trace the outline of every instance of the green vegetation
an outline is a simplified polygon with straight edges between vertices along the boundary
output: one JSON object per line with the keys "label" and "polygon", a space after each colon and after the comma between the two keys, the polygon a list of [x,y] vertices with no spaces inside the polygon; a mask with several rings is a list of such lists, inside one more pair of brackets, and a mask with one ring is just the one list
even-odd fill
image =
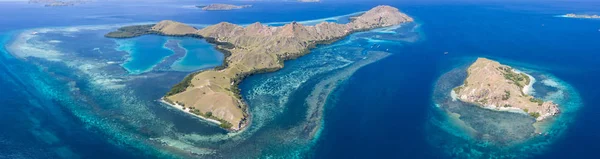
{"label": "green vegetation", "polygon": [[525,109],[523,109],[527,114],[529,111],[526,107]]}
{"label": "green vegetation", "polygon": [[529,76],[523,73],[515,73],[512,68],[506,67],[502,67],[501,69],[505,72],[503,73],[505,78],[511,81],[520,88],[523,88],[524,86],[529,84],[530,80]]}
{"label": "green vegetation", "polygon": [[506,104],[505,103],[504,107],[512,107],[512,105]]}
{"label": "green vegetation", "polygon": [[525,85],[529,85],[531,81],[530,77],[527,75],[523,73],[521,73],[521,77],[522,75],[525,79]]}
{"label": "green vegetation", "polygon": [[171,100],[167,98],[163,98],[164,101],[170,104],[174,105],[175,103]]}
{"label": "green vegetation", "polygon": [[202,113],[201,114],[200,110],[196,109],[193,109],[193,107],[189,108],[191,109],[190,112],[197,115],[201,115]]}
{"label": "green vegetation", "polygon": [[[228,67],[229,65],[226,59],[231,56],[231,52],[226,49],[233,49],[233,45],[229,43],[219,42],[214,40],[214,39],[210,38],[206,37],[208,38],[204,38],[208,41],[207,42],[217,45],[216,49],[224,55],[224,59],[225,59],[222,64],[222,65],[215,67],[214,70],[222,70]],[[211,40],[209,39],[213,39]]]}
{"label": "green vegetation", "polygon": [[185,91],[188,87],[192,86],[193,87],[192,81],[194,76],[201,72],[195,72],[185,77],[184,80],[183,80],[171,88],[171,90],[165,95],[167,96],[171,96]]}
{"label": "green vegetation", "polygon": [[462,86],[458,86],[460,87],[457,87],[453,89],[455,93],[459,94],[458,93],[464,88]]}
{"label": "green vegetation", "polygon": [[233,125],[230,123],[226,121],[222,120],[220,120],[221,124],[219,125],[221,128],[228,129],[232,127]]}
{"label": "green vegetation", "polygon": [[533,97],[529,99],[530,101],[538,104],[538,106],[542,106],[544,102],[543,101],[542,99],[534,98]]}
{"label": "green vegetation", "polygon": [[147,34],[153,34],[157,33],[151,30],[151,29],[154,25],[155,24],[151,24],[149,25],[138,25],[122,27],[120,28],[116,31],[110,32],[104,35],[105,37],[112,38],[131,38]]}
{"label": "green vegetation", "polygon": [[468,81],[465,80],[463,85],[455,88],[454,87],[453,91],[458,94],[462,89],[468,85]]}
{"label": "green vegetation", "polygon": [[208,119],[212,119],[220,122],[222,124],[218,125],[222,128],[227,129],[229,129],[234,125],[225,120],[217,118],[215,115],[214,117],[212,112],[201,113],[200,110],[197,109],[193,107],[190,107],[190,112],[194,114]]}
{"label": "green vegetation", "polygon": [[502,100],[508,100],[510,97],[510,91],[505,90],[505,95],[502,96]]}
{"label": "green vegetation", "polygon": [[538,112],[531,112],[533,113],[529,113],[529,115],[537,119],[537,118],[541,116]]}

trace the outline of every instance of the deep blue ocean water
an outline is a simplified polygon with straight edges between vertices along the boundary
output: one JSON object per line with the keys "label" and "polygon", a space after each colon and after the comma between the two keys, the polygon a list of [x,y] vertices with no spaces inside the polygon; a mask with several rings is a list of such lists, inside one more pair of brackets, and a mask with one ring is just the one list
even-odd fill
{"label": "deep blue ocean water", "polygon": [[[600,2],[473,2],[467,1],[445,2],[391,2],[387,1],[329,2],[306,4],[275,2],[255,2],[251,9],[227,12],[204,12],[189,7],[197,2],[181,1],[179,2],[126,3],[100,2],[61,8],[48,8],[21,2],[0,2],[0,34],[4,48],[0,57],[0,124],[0,158],[149,158],[194,157],[187,152],[203,152],[218,158],[265,157],[286,158],[299,157],[332,158],[444,158],[461,157],[441,147],[466,144],[451,137],[444,138],[434,146],[430,139],[445,135],[443,131],[432,131],[430,123],[434,108],[433,92],[438,79],[447,72],[467,64],[477,57],[487,57],[512,66],[526,68],[546,73],[572,86],[581,100],[581,105],[572,122],[558,138],[542,148],[544,152],[528,157],[541,158],[594,158],[594,151],[599,149],[600,134],[598,110],[594,100],[600,98],[600,87],[595,85],[600,79],[600,20],[559,18],[554,16],[573,12],[599,14]],[[401,27],[397,33],[407,33],[395,38],[380,32],[355,34],[335,44],[318,48],[308,55],[286,63],[286,68],[277,72],[252,76],[241,84],[244,97],[250,105],[254,121],[247,131],[231,138],[215,126],[162,106],[155,101],[192,69],[144,71],[131,75],[120,64],[103,66],[108,62],[124,62],[131,55],[115,49],[119,46],[115,41],[102,38],[103,33],[114,28],[113,24],[143,23],[169,19],[201,25],[227,21],[235,23],[305,21],[345,15],[367,10],[379,4],[388,4],[397,7],[416,19],[416,27]],[[64,53],[67,58],[57,62],[34,58],[24,60],[9,52],[11,44],[24,30],[50,27],[59,28],[33,40],[54,45],[47,47],[39,43],[35,46]],[[140,56],[146,63],[140,63],[136,70],[146,70],[178,50],[164,49],[165,37],[145,36],[150,43],[159,45],[140,45],[135,47],[148,49],[147,56]],[[213,51],[203,41],[177,38],[183,48],[203,53]],[[209,59],[205,63],[218,64],[220,56],[214,54],[193,56],[188,54],[180,64],[196,59]],[[363,67],[359,62],[378,56],[370,51],[386,51],[392,55]],[[11,49],[22,50],[29,48],[20,45]],[[411,32],[417,32],[418,40],[413,40]],[[482,154],[498,151],[491,147]],[[45,58],[53,52],[42,52]],[[94,29],[97,25],[112,25]],[[191,63],[196,69],[205,68]],[[62,41],[53,44],[50,40]],[[309,135],[316,128],[316,134]]]}

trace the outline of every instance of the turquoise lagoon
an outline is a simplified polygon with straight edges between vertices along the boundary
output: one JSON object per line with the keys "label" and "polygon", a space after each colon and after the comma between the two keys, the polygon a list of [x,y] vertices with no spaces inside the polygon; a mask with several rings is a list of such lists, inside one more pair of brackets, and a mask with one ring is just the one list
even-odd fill
{"label": "turquoise lagoon", "polygon": [[178,41],[178,45],[180,48],[184,48],[186,52],[184,57],[178,60],[173,64],[171,68],[178,71],[191,71],[213,67],[220,65],[223,61],[224,55],[216,50],[214,45],[208,43],[203,40],[196,39],[190,38],[184,38]]}
{"label": "turquoise lagoon", "polygon": [[[189,72],[214,67],[222,64],[223,58],[223,54],[216,50],[213,45],[206,42],[205,40],[193,38],[188,38],[168,37],[156,35],[149,35],[128,39],[120,39],[116,40],[118,47],[116,50],[128,52],[129,54],[126,62],[121,65],[132,74],[138,74],[150,71],[161,63],[166,62],[172,63],[169,69],[176,71],[180,71]],[[175,56],[170,59],[176,58],[176,61],[166,61],[171,56]]]}

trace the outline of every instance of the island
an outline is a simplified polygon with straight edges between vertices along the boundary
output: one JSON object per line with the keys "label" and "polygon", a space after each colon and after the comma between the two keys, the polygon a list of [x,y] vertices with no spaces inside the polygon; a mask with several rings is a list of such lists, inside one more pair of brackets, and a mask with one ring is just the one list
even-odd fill
{"label": "island", "polygon": [[69,6],[73,6],[79,4],[87,3],[88,2],[92,2],[89,0],[72,0],[68,1],[52,0],[29,0],[28,3],[33,4],[44,4],[45,7],[54,7]]}
{"label": "island", "polygon": [[199,5],[195,7],[197,7],[203,9],[201,10],[210,11],[219,11],[230,10],[241,9],[245,8],[252,7],[252,5],[240,5],[222,4],[211,4],[209,5]]}
{"label": "island", "polygon": [[572,13],[568,14],[562,16],[564,17],[571,18],[577,18],[592,19],[600,19],[600,15],[590,15],[584,14],[580,15]]}
{"label": "island", "polygon": [[300,2],[320,2],[320,0],[297,0]]}
{"label": "island", "polygon": [[464,81],[464,84],[453,89],[451,93],[453,97],[458,99],[463,102],[472,103],[482,107],[494,110],[522,113],[526,113],[539,121],[549,118],[559,113],[558,106],[551,101],[543,101],[542,99],[536,98],[528,94],[529,90],[533,84],[532,77],[525,73],[515,70],[509,66],[503,65],[498,62],[484,58],[478,58],[467,70],[467,77]]}
{"label": "island", "polygon": [[106,34],[106,37],[124,38],[139,36],[143,34],[156,34],[170,36],[188,36],[206,39],[225,55],[224,63],[220,66],[213,69],[196,72],[189,75],[176,85],[162,98],[163,102],[218,124],[227,130],[236,131],[242,130],[249,124],[250,118],[247,105],[243,102],[238,85],[243,79],[253,74],[276,71],[284,67],[284,61],[292,59],[308,54],[310,50],[320,44],[328,44],[336,41],[354,32],[364,31],[377,28],[394,26],[414,21],[412,18],[393,7],[383,5],[376,7],[353,19],[350,23],[342,24],[327,22],[323,22],[313,26],[306,26],[296,22],[277,27],[264,25],[258,22],[245,27],[225,22],[203,28],[198,30],[185,24],[168,20],[161,21],[153,26],[148,30],[142,31],[149,26],[128,27]]}

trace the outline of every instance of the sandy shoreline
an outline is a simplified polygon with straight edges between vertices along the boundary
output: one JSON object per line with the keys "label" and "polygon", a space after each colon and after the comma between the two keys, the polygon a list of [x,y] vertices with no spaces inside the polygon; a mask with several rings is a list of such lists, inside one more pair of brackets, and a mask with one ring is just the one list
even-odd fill
{"label": "sandy shoreline", "polygon": [[533,85],[536,81],[536,79],[532,76],[524,72],[519,70],[513,69],[513,72],[518,73],[522,73],[529,77],[530,81],[527,85],[523,87],[522,92],[528,95],[533,95],[535,92],[534,88],[533,90]]}
{"label": "sandy shoreline", "polygon": [[162,103],[177,109],[186,113],[194,116],[209,122],[219,125],[221,125],[221,122],[218,121],[213,119],[206,118],[202,116],[195,114],[189,111],[189,109],[184,108],[184,107],[177,104],[174,105],[167,102],[162,98],[161,99],[157,101],[160,101]]}
{"label": "sandy shoreline", "polygon": [[[501,107],[493,105],[485,105],[480,107],[482,108],[496,111],[505,112],[509,112],[523,114],[528,115],[528,113],[523,110],[519,108],[507,107]],[[513,72],[518,74],[522,73],[529,77],[530,81],[527,85],[523,87],[521,91],[525,94],[528,95],[533,95],[535,92],[534,88],[533,90],[533,85],[536,81],[536,79],[532,76],[524,72],[519,70],[513,69]],[[458,94],[453,90],[452,89],[450,95],[452,99],[452,101],[456,101],[459,100]],[[460,85],[463,86],[465,85]]]}

